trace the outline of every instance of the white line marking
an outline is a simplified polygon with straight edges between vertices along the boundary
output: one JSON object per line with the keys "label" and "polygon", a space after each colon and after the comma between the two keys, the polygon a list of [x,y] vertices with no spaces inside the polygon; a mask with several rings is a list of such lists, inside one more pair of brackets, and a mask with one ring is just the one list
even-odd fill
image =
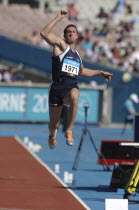
{"label": "white line marking", "polygon": [[50,169],[48,165],[43,162],[37,155],[28,150],[28,148],[23,145],[25,144],[23,144],[21,139],[17,136],[15,136],[15,138],[19,144],[20,143],[37,161],[52,174],[65,188],[67,188],[68,191],[82,204],[86,209],[87,210],[92,210],[78,197],[72,190],[68,189],[68,187],[55,173]]}
{"label": "white line marking", "polygon": [[139,146],[139,143],[125,143],[127,142],[123,143],[125,142],[119,144],[122,146]]}

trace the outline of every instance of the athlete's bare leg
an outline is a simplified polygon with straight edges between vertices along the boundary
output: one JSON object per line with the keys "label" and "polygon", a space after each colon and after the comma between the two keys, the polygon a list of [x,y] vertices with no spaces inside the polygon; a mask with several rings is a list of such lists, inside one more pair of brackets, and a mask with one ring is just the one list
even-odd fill
{"label": "athlete's bare leg", "polygon": [[60,122],[60,118],[62,110],[62,106],[55,107],[51,107],[50,105],[49,110],[50,123],[49,126],[50,136],[53,137],[53,134],[54,136],[56,130],[58,127]]}
{"label": "athlete's bare leg", "polygon": [[65,104],[69,104],[70,105],[69,109],[68,122],[67,130],[73,131],[72,130],[72,129],[75,119],[77,111],[78,105],[79,92],[78,89],[74,88],[64,97],[64,102]]}

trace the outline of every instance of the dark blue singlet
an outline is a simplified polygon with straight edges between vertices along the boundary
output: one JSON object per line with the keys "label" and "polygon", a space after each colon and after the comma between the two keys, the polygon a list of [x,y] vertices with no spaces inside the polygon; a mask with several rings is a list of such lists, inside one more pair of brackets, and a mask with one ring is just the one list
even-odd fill
{"label": "dark blue singlet", "polygon": [[52,59],[52,82],[50,86],[49,95],[49,105],[54,107],[63,105],[63,99],[66,94],[73,88],[75,88],[79,89],[78,84],[78,76],[80,67],[82,63],[82,60],[78,52],[73,52],[68,45],[66,49],[63,53],[58,56],[53,56]]}

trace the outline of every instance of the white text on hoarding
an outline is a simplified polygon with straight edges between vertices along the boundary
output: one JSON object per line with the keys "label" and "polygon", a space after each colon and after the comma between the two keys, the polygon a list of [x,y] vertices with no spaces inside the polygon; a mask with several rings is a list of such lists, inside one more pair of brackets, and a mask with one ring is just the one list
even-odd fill
{"label": "white text on hoarding", "polygon": [[0,111],[13,112],[23,112],[25,111],[26,99],[26,94],[15,94],[1,93],[0,96]]}

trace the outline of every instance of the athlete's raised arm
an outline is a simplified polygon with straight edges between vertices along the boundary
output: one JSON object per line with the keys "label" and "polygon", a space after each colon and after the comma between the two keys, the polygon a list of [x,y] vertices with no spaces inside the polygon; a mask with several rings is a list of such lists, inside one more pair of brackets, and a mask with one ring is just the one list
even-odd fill
{"label": "athlete's raised arm", "polygon": [[62,10],[63,11],[59,11],[56,17],[44,27],[40,34],[42,37],[42,38],[46,40],[46,42],[52,46],[55,46],[56,45],[63,50],[65,49],[67,45],[64,40],[65,39],[63,39],[59,37],[58,37],[52,33],[51,32],[52,28],[61,20],[64,18],[67,13],[68,12],[66,12]]}

